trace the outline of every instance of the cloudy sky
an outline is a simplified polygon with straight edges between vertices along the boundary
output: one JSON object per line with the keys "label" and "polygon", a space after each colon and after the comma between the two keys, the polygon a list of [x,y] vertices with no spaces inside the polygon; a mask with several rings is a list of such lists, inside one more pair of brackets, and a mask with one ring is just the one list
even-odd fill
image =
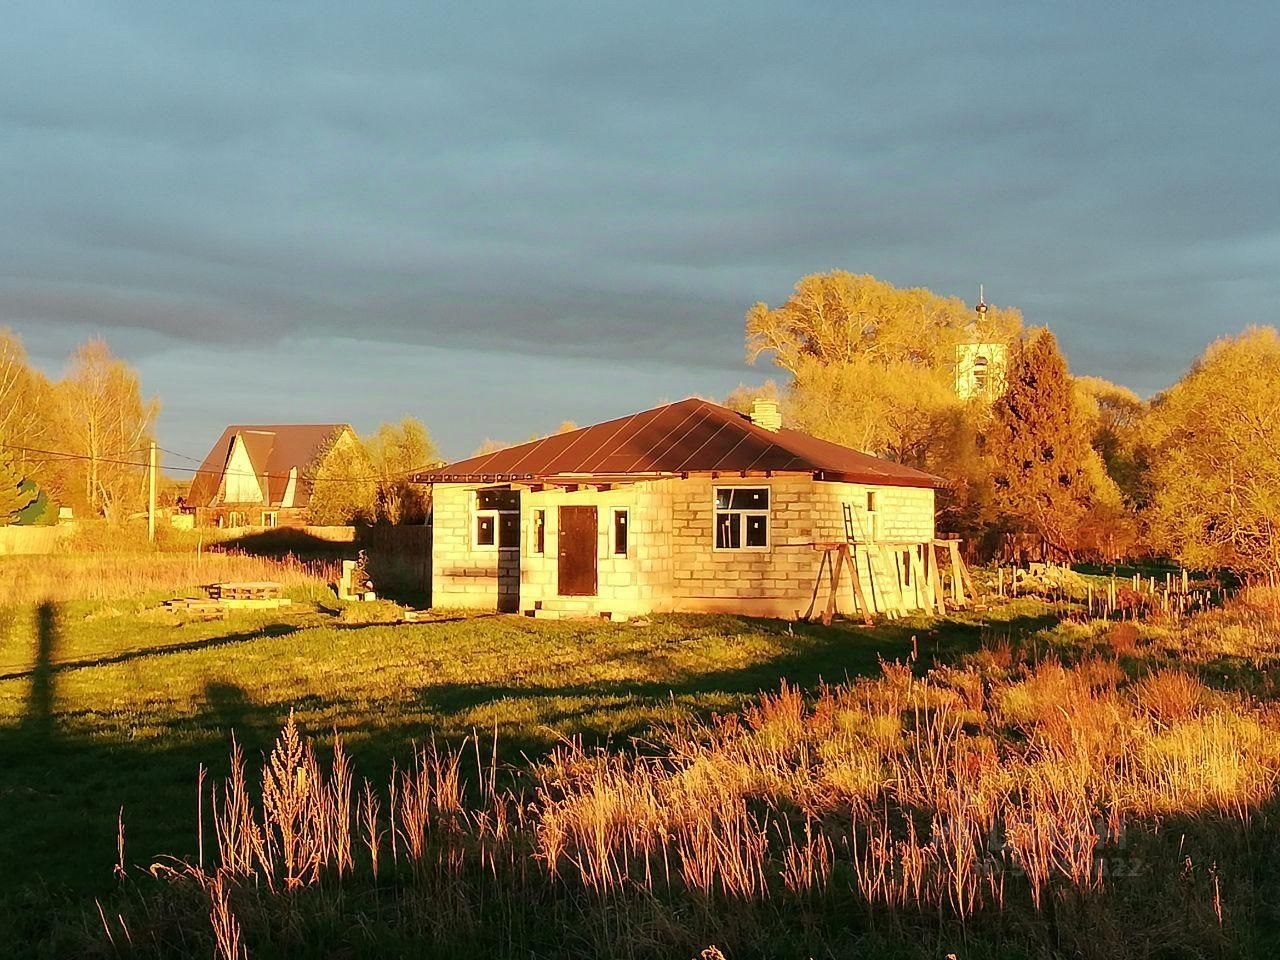
{"label": "cloudy sky", "polygon": [[161,443],[200,456],[228,421],[350,421],[363,430],[407,412],[424,418],[448,455],[467,455],[483,438],[520,439],[570,418],[583,424],[694,393],[714,395],[769,374],[742,365],[742,315],[753,301],[780,302],[800,275],[839,267],[974,300],[977,288],[1056,330],[1074,367],[1150,392],[1170,383],[1209,339],[1252,322],[1273,322],[1280,288],[1280,14],[1274,4],[964,3],[538,3],[110,2],[9,3],[0,37],[0,317],[52,373],[79,339],[100,334],[141,370],[146,390],[162,397]]}

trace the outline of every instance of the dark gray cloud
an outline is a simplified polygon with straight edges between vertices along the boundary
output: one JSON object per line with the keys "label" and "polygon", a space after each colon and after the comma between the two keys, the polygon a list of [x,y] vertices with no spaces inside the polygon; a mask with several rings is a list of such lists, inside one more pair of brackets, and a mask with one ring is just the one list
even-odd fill
{"label": "dark gray cloud", "polygon": [[[579,360],[640,371],[619,396],[605,381],[592,402],[601,411],[651,402],[653,382],[709,393],[741,378],[741,315],[754,300],[780,301],[800,274],[841,267],[972,299],[976,285],[1057,330],[1075,366],[1151,391],[1170,381],[1209,339],[1250,322],[1268,322],[1280,285],[1280,130],[1271,120],[1280,91],[1275,55],[1280,16],[1267,4],[650,4],[638,5],[343,3],[100,4],[17,4],[0,33],[0,320],[17,327],[42,357],[87,331],[102,332],[143,358],[160,393],[200,381],[199,350],[215,364],[250,355],[286,365],[297,342],[335,344],[308,354],[319,380],[345,383],[352,370],[378,383],[387,351],[352,352],[350,340],[456,355],[409,404],[388,401],[388,416],[469,388],[464,365],[479,356],[516,378],[533,355],[581,379]],[[562,395],[533,383],[512,426],[524,428]],[[173,413],[168,428],[212,431],[220,411]],[[458,437],[501,432],[462,410],[452,421]]]}

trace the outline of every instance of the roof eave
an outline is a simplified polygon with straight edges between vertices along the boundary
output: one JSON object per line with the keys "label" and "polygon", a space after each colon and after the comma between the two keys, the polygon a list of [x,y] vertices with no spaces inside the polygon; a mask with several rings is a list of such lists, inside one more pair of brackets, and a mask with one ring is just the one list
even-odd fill
{"label": "roof eave", "polygon": [[846,482],[877,486],[893,486],[937,489],[951,486],[948,480],[924,473],[918,477],[876,476],[865,474],[820,470],[788,470],[726,471],[696,470],[697,471],[628,473],[565,473],[547,474],[495,473],[455,473],[447,471],[436,471],[414,474],[410,482],[426,484],[448,484],[546,483],[551,484],[637,482],[701,475],[710,476],[744,475],[762,477],[788,473],[810,475],[819,481]]}
{"label": "roof eave", "polygon": [[933,475],[923,474],[918,477],[896,476],[878,476],[857,473],[817,470],[814,474],[815,479],[822,481],[845,482],[871,486],[890,486],[916,488],[941,489],[950,486],[950,481]]}
{"label": "roof eave", "polygon": [[548,474],[528,473],[455,473],[447,471],[432,471],[413,475],[409,482],[426,484],[447,483],[552,483],[595,483],[634,482],[673,478],[681,475],[669,472],[622,473],[563,473]]}

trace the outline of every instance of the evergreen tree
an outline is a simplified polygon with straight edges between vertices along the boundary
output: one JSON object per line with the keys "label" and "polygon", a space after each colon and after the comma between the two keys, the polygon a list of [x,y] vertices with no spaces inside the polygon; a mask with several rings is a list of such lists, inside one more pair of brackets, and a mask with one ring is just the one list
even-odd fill
{"label": "evergreen tree", "polygon": [[1008,374],[1005,392],[995,402],[987,440],[997,510],[1008,529],[1041,534],[1047,543],[1070,558],[1076,553],[1079,529],[1095,499],[1097,480],[1104,475],[1090,441],[1088,426],[1081,417],[1073,395],[1073,384],[1054,336],[1047,329],[1037,331],[1029,342],[1016,351]]}
{"label": "evergreen tree", "polygon": [[0,460],[0,526],[7,525],[16,522],[19,514],[33,503],[39,492],[31,485],[25,483],[23,478],[14,467],[4,460]]}

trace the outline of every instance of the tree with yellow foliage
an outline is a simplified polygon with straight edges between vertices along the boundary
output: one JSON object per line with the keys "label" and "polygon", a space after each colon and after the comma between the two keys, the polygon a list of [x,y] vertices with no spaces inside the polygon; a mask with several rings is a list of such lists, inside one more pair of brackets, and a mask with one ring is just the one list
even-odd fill
{"label": "tree with yellow foliage", "polygon": [[963,406],[955,391],[956,347],[962,342],[1007,342],[1015,338],[1022,322],[1018,311],[993,308],[978,318],[960,299],[941,297],[924,288],[901,289],[870,276],[837,271],[802,277],[787,302],[774,309],[757,302],[746,315],[747,357],[752,363],[765,354],[792,376],[784,401],[786,419],[797,429],[874,454],[925,469],[934,468],[955,444],[954,431],[964,424]]}
{"label": "tree with yellow foliage", "polygon": [[376,517],[378,485],[375,467],[364,444],[353,431],[344,429],[335,435],[328,447],[315,461],[315,465],[306,480],[312,487],[309,509],[310,522],[320,525],[341,525],[370,522]]}
{"label": "tree with yellow foliage", "polygon": [[426,426],[419,419],[406,415],[397,424],[383,423],[365,445],[379,480],[377,484],[377,516],[380,521],[392,524],[420,524],[426,521],[429,494],[425,488],[410,482],[409,477],[412,472],[433,465],[439,461],[439,452]]}
{"label": "tree with yellow foliage", "polygon": [[785,303],[775,308],[757,302],[746,314],[747,360],[753,363],[763,354],[771,354],[776,364],[798,378],[806,362],[832,366],[861,360],[884,364],[901,363],[940,372],[952,380],[957,345],[964,342],[1010,342],[1022,326],[1019,311],[991,307],[980,319],[960,298],[944,298],[924,288],[900,289],[875,277],[838,270],[802,277]]}
{"label": "tree with yellow foliage", "polygon": [[1149,453],[1147,438],[1144,431],[1148,405],[1130,389],[1095,376],[1075,377],[1076,398],[1081,414],[1089,425],[1093,445],[1104,463],[1108,475],[1115,482],[1127,505],[1134,510],[1143,507],[1149,501],[1149,485],[1148,481]]}
{"label": "tree with yellow foliage", "polygon": [[158,399],[143,400],[138,372],[113,354],[104,340],[95,338],[82,344],[73,354],[68,374],[54,386],[54,395],[60,406],[60,447],[77,458],[69,462],[74,469],[75,479],[91,512],[118,521],[145,504],[145,469],[140,466],[151,438],[159,408]]}
{"label": "tree with yellow foliage", "polygon": [[958,398],[949,379],[931,369],[900,361],[877,361],[864,357],[848,362],[823,365],[812,360],[802,360],[788,395],[788,424],[810,434],[926,470],[944,461],[957,429],[962,425],[964,405]]}
{"label": "tree with yellow foliage", "polygon": [[1280,334],[1272,327],[1252,327],[1235,337],[1223,338],[1210,345],[1182,379],[1153,402],[1151,421],[1153,497],[1148,516],[1152,544],[1192,567],[1225,567],[1246,575],[1280,572],[1280,389]]}
{"label": "tree with yellow foliage", "polygon": [[[745,318],[748,361],[768,356],[791,376],[781,401],[786,424],[826,439],[939,474],[953,482],[941,500],[941,522],[951,531],[975,536],[986,519],[985,498],[989,488],[984,461],[977,454],[977,432],[986,420],[986,406],[963,402],[955,392],[957,348],[962,343],[1012,343],[1023,325],[1019,311],[992,307],[979,316],[958,298],[945,298],[923,288],[901,289],[870,276],[837,271],[802,277],[785,303],[775,308],[757,302]],[[741,402],[739,390],[729,399]]]}
{"label": "tree with yellow foliage", "polygon": [[0,328],[0,458],[6,459],[17,472],[38,481],[43,488],[49,488],[60,475],[59,467],[63,466],[48,455],[34,452],[53,448],[60,439],[54,434],[59,420],[49,381],[30,364],[21,340],[16,334],[6,328]]}

